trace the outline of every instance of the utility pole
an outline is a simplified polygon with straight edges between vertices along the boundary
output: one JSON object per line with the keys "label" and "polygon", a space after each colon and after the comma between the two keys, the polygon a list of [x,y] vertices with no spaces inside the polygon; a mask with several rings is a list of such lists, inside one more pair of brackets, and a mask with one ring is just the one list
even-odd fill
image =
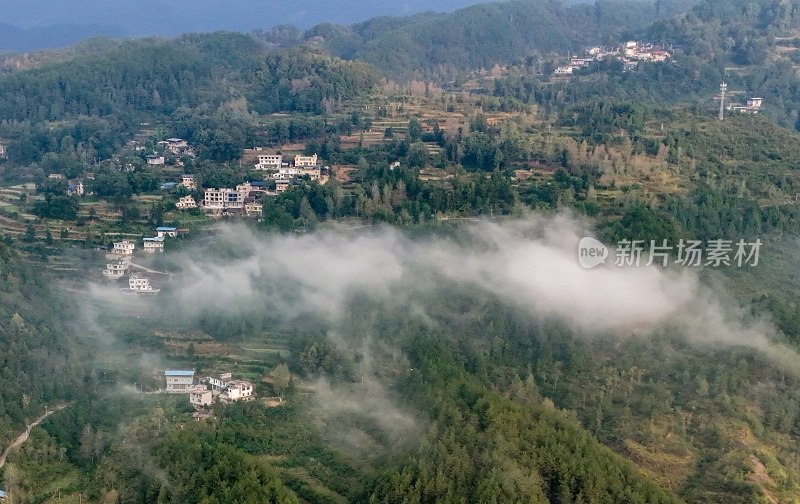
{"label": "utility pole", "polygon": [[727,84],[723,81],[720,86],[720,101],[719,120],[722,121],[724,120],[724,107],[725,93],[727,88]]}

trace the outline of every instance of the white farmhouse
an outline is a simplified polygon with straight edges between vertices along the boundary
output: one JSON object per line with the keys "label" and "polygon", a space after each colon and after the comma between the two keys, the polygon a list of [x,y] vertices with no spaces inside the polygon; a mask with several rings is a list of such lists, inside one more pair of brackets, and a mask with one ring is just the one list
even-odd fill
{"label": "white farmhouse", "polygon": [[224,402],[247,401],[251,401],[254,397],[253,384],[243,380],[231,380],[228,384],[224,392],[219,395],[219,399]]}
{"label": "white farmhouse", "polygon": [[181,393],[190,392],[193,388],[195,370],[165,370],[166,392],[171,393]]}
{"label": "white farmhouse", "polygon": [[130,267],[130,264],[128,260],[116,260],[110,263],[107,263],[106,268],[102,272],[103,276],[110,279],[119,279],[123,277],[127,272]]}
{"label": "white farmhouse", "polygon": [[164,251],[164,237],[146,237],[143,239],[144,245],[144,251],[151,254]]}
{"label": "white farmhouse", "polygon": [[167,237],[177,237],[177,228],[169,226],[162,226],[156,228],[157,237],[162,238]]}
{"label": "white farmhouse", "polygon": [[194,200],[192,196],[186,196],[179,198],[179,200],[175,205],[177,209],[190,209],[197,208],[197,204],[195,200]]}
{"label": "white farmhouse", "polygon": [[133,255],[135,247],[135,243],[131,241],[127,240],[121,240],[123,241],[113,243],[113,248],[112,253],[116,255],[123,256],[129,256]]}
{"label": "white farmhouse", "polygon": [[283,156],[279,154],[273,155],[258,155],[258,163],[254,166],[258,170],[276,170],[281,168],[283,161]]}

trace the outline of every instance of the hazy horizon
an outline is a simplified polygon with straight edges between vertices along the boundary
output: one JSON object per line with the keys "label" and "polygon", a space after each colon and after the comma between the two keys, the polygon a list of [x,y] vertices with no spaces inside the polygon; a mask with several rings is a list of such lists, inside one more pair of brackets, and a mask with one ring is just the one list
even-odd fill
{"label": "hazy horizon", "polygon": [[[445,12],[481,2],[477,0],[443,0],[436,2],[421,0],[406,0],[402,2],[382,0],[366,3],[356,0],[300,0],[296,2],[277,0],[241,0],[233,4],[224,0],[174,0],[167,2],[160,0],[30,0],[23,3],[6,0],[0,0],[3,16],[0,26],[0,39],[7,39],[13,28],[35,33],[52,26],[72,29],[83,38],[99,35],[110,35],[123,37],[162,36],[173,36],[188,32],[227,30],[248,32],[284,24],[292,24],[304,30],[320,23],[350,24],[385,15],[400,16],[431,10]],[[47,41],[47,33],[42,33],[43,42]]]}

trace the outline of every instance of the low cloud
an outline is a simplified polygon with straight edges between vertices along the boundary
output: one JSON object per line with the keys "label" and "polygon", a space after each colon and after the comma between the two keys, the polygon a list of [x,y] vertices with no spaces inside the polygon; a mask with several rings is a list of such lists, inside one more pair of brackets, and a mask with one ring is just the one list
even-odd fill
{"label": "low cloud", "polygon": [[[183,268],[165,286],[156,303],[136,301],[137,310],[147,303],[179,313],[188,320],[213,315],[269,313],[272,319],[287,324],[311,318],[329,325],[329,342],[350,360],[358,353],[361,360],[349,363],[361,380],[347,385],[334,385],[323,379],[314,384],[316,412],[324,425],[334,425],[333,418],[360,418],[377,430],[372,433],[358,421],[333,433],[343,444],[365,447],[379,438],[389,446],[419,430],[413,416],[395,405],[374,355],[387,355],[386,338],[372,338],[373,334],[348,334],[346,338],[334,332],[351,313],[354,295],[376,301],[429,328],[439,324],[428,303],[432,295],[449,286],[483,292],[527,314],[533,319],[557,319],[582,335],[610,334],[623,338],[652,335],[667,330],[680,332],[689,342],[700,345],[751,347],[787,369],[800,372],[798,353],[774,342],[776,331],[768,322],[752,319],[748,311],[702,282],[694,269],[666,270],[658,267],[620,268],[609,265],[586,271],[578,264],[577,249],[580,239],[587,234],[588,224],[566,214],[548,217],[536,216],[500,223],[486,221],[464,226],[456,236],[431,234],[413,237],[394,228],[374,228],[357,232],[334,228],[303,235],[257,235],[244,226],[222,225],[214,243],[197,244],[171,257]],[[369,322],[362,325],[377,336],[381,325]],[[95,292],[107,300],[111,293],[106,287]]]}

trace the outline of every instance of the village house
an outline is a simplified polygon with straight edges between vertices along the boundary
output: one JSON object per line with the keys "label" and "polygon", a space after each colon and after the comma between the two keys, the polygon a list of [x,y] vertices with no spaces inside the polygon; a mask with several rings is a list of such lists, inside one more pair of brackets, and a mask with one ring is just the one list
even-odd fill
{"label": "village house", "polygon": [[245,203],[245,212],[246,216],[250,217],[255,216],[260,217],[263,213],[263,204],[253,201],[255,202],[249,202]]}
{"label": "village house", "polygon": [[148,165],[163,165],[165,164],[165,160],[164,156],[155,154],[151,154],[146,156],[146,161]]}
{"label": "village house", "polygon": [[292,180],[282,179],[281,180],[277,180],[275,181],[276,185],[276,189],[275,190],[276,194],[280,194],[286,191],[292,183]]}
{"label": "village house", "polygon": [[317,154],[314,154],[310,156],[300,155],[296,155],[294,159],[294,167],[306,167],[317,166],[318,157]]}
{"label": "village house", "polygon": [[161,238],[168,237],[177,237],[177,228],[168,226],[162,226],[156,228],[157,237]]}
{"label": "village house", "polygon": [[257,159],[258,163],[254,166],[258,170],[276,170],[281,168],[283,161],[283,156],[279,154],[273,155],[258,155]]}
{"label": "village house", "polygon": [[197,186],[195,176],[191,174],[182,174],[180,185],[184,187],[188,190],[192,191],[197,189]]}
{"label": "village house", "polygon": [[190,209],[197,208],[197,204],[192,196],[184,196],[179,199],[175,206],[179,209]]}
{"label": "village house", "polygon": [[271,178],[276,179],[290,179],[302,176],[307,176],[312,180],[319,180],[321,177],[321,167],[317,166],[310,166],[306,167],[282,167],[276,172],[271,175]]}
{"label": "village house", "polygon": [[121,240],[123,241],[113,243],[112,253],[116,255],[125,256],[129,256],[133,255],[135,247],[135,243],[131,241],[127,240]]}
{"label": "village house", "polygon": [[758,97],[748,98],[745,105],[740,104],[736,103],[730,103],[727,105],[727,109],[737,112],[751,114],[757,114],[760,112],[763,101],[763,98]]}
{"label": "village house", "polygon": [[158,142],[164,145],[165,149],[175,156],[179,157],[184,156],[195,157],[195,150],[186,140],[179,138],[169,138],[164,142]]}
{"label": "village house", "polygon": [[120,259],[106,264],[106,268],[102,272],[103,276],[106,278],[115,280],[121,278],[126,275],[130,267],[130,262],[125,259]]}
{"label": "village house", "polygon": [[209,188],[204,191],[204,195],[203,206],[205,209],[216,210],[239,209],[243,208],[245,195],[235,189],[225,188]]}
{"label": "village house", "polygon": [[64,176],[62,174],[58,173],[52,173],[48,175],[48,178],[54,180],[60,180],[64,179]]}
{"label": "village house", "polygon": [[192,388],[193,390],[195,370],[165,370],[166,392],[171,393],[180,393],[191,392]]}
{"label": "village house", "polygon": [[203,408],[213,404],[213,392],[203,385],[195,385],[190,392],[190,403],[197,408]]}
{"label": "village house", "polygon": [[66,194],[70,196],[79,196],[79,197],[84,195],[84,186],[81,181],[72,182],[68,183],[68,187],[66,193]]}
{"label": "village house", "polygon": [[2,143],[0,143],[0,159],[5,159],[7,156],[6,146]]}
{"label": "village house", "polygon": [[211,387],[212,392],[217,395],[224,391],[228,384],[232,380],[232,375],[230,372],[222,373],[212,376],[207,376],[206,381]]}
{"label": "village house", "polygon": [[150,283],[150,279],[139,274],[134,274],[129,275],[129,292],[137,294],[157,294],[161,289],[154,289]]}
{"label": "village house", "polygon": [[220,401],[224,402],[247,401],[254,399],[253,384],[243,380],[231,380],[228,384],[224,392],[222,392],[219,396]]}
{"label": "village house", "polygon": [[145,237],[143,240],[143,248],[146,253],[152,254],[157,252],[162,253],[164,250],[164,237]]}

